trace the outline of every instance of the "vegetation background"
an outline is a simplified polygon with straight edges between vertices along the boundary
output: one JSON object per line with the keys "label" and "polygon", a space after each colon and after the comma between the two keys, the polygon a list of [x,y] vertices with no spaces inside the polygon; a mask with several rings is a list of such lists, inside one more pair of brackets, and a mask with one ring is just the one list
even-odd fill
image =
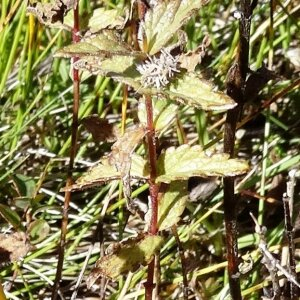
{"label": "vegetation background", "polygon": [[[64,197],[59,191],[65,184],[69,156],[73,99],[69,60],[53,59],[54,52],[71,42],[71,36],[69,32],[40,25],[34,16],[26,13],[27,1],[13,0],[2,0],[0,4],[0,114],[0,215],[1,234],[32,227],[36,230],[29,230],[31,242],[34,246],[22,262],[14,263],[3,263],[0,274],[8,299],[46,299],[50,296],[57,265],[56,257],[60,234],[61,208]],[[242,293],[246,299],[258,299],[272,289],[272,283],[268,273],[262,263],[254,228],[254,224],[249,215],[251,210],[267,228],[267,241],[271,250],[283,257],[286,243],[282,197],[289,179],[288,172],[293,169],[299,172],[300,153],[299,123],[300,109],[299,83],[294,89],[288,87],[299,79],[300,61],[299,49],[300,5],[298,1],[276,1],[259,1],[253,15],[250,45],[250,68],[255,70],[265,65],[274,72],[275,76],[254,101],[246,105],[242,119],[252,116],[247,124],[238,130],[236,150],[236,155],[249,160],[252,171],[238,183],[239,199],[239,248],[242,255],[249,254],[252,258],[253,265],[247,274],[242,277]],[[223,299],[228,293],[222,205],[222,182],[216,179],[205,180],[193,179],[189,183],[191,199],[177,228],[185,253],[190,289],[190,299]],[[123,233],[125,218],[124,205],[125,201],[119,192],[117,182],[94,189],[73,193],[69,213],[69,223],[65,259],[63,271],[62,294],[65,299],[71,298],[73,288],[82,269],[84,260],[90,248],[99,219],[102,225],[99,231],[105,248],[114,241],[133,235],[143,225],[138,217],[131,217]],[[237,5],[236,1],[222,1],[212,0],[184,27],[189,37],[188,48],[195,49],[207,34],[211,40],[200,69],[221,90],[225,90],[225,78],[237,50],[238,34]],[[222,141],[214,139],[223,133],[224,113],[207,113],[180,105],[176,120],[161,140],[162,147],[187,143],[205,145],[209,144],[215,149],[222,151]],[[117,124],[121,124],[122,85],[102,76],[82,78],[80,87],[81,97],[79,119],[96,114]],[[180,299],[182,295],[182,268],[179,254],[174,238],[170,233],[167,242],[161,252],[161,295],[163,299]],[[95,142],[82,124],[79,128],[78,146],[74,177],[78,176],[110,149],[110,144]],[[108,282],[105,292],[108,299],[135,299],[143,294],[143,287],[140,283],[145,274],[143,268],[116,282]],[[128,1],[96,1],[80,0],[81,22],[83,26],[96,7],[112,8],[129,5]],[[129,94],[127,122],[132,124],[137,118],[137,101],[134,94]],[[87,274],[99,257],[99,236],[87,266]],[[87,290],[84,282],[79,289],[77,299],[87,299],[98,294]],[[299,187],[295,186],[294,220],[297,231],[299,204]],[[134,190],[134,195],[142,200],[147,198],[146,185]],[[269,106],[262,106],[275,95],[284,90],[288,90]],[[271,3],[274,21],[270,27]],[[295,260],[299,261],[297,242]]]}

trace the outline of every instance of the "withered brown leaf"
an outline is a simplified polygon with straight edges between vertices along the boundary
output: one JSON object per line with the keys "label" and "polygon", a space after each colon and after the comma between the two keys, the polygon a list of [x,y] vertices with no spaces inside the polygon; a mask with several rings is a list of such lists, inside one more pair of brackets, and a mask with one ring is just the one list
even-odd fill
{"label": "withered brown leaf", "polygon": [[194,72],[197,65],[201,63],[203,57],[204,57],[206,49],[209,45],[210,44],[210,40],[208,36],[205,36],[200,46],[198,46],[195,50],[189,51],[188,52],[181,55],[179,59],[181,69],[182,68],[187,69],[188,72]]}
{"label": "withered brown leaf", "polygon": [[[103,156],[98,163],[93,166],[85,173],[81,177],[77,179],[75,184],[64,188],[60,190],[61,192],[70,191],[76,191],[97,186],[109,181],[116,180],[120,180],[121,176],[114,163],[110,162],[110,160],[107,156]],[[140,156],[134,153],[133,152],[131,159],[131,177],[144,180],[149,177],[149,168],[146,161]]]}
{"label": "withered brown leaf", "polygon": [[18,261],[28,253],[32,247],[30,245],[26,240],[26,234],[22,232],[14,232],[16,233],[8,234],[0,234],[0,265],[4,265],[9,263]]}
{"label": "withered brown leaf", "polygon": [[110,160],[116,167],[119,172],[120,172],[123,183],[124,194],[128,201],[131,199],[130,173],[131,163],[131,157],[134,150],[144,137],[146,133],[145,127],[141,126],[135,126],[127,129],[123,136],[122,136],[114,143],[112,147],[112,151],[110,155]]}
{"label": "withered brown leaf", "polygon": [[141,265],[145,265],[149,263],[152,259],[154,254],[159,250],[163,243],[163,239],[161,236],[142,233],[141,232],[138,236],[129,238],[115,244],[114,245],[111,250],[110,253],[102,257],[97,261],[95,266],[92,270],[86,281],[87,281],[87,287],[90,288],[96,283],[98,279],[102,276],[116,280],[120,275],[130,271],[134,271],[138,269]]}
{"label": "withered brown leaf", "polygon": [[78,0],[56,0],[51,3],[45,3],[43,4],[39,2],[33,4],[27,8],[27,11],[33,14],[38,18],[39,22],[45,25],[52,27],[60,27],[68,30],[72,30],[68,26],[64,25],[64,17],[70,9],[74,9],[77,5]]}
{"label": "withered brown leaf", "polygon": [[99,116],[97,115],[91,115],[81,120],[81,122],[92,135],[95,142],[99,142],[103,141],[112,142],[116,141],[120,134],[120,132],[117,126],[113,124],[109,123],[110,122],[106,119],[99,118]]}

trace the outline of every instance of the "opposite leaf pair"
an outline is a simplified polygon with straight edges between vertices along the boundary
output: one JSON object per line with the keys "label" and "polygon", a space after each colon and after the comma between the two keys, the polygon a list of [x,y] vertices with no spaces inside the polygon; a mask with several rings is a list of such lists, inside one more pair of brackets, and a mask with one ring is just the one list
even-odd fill
{"label": "opposite leaf pair", "polygon": [[[171,146],[159,156],[157,163],[158,175],[156,181],[157,183],[161,182],[168,183],[179,180],[187,180],[191,177],[226,176],[235,176],[245,173],[248,169],[248,165],[245,161],[236,159],[230,159],[228,154],[214,154],[210,156],[206,155],[200,146],[190,146],[185,144],[176,148]],[[139,155],[131,152],[119,151],[118,157],[121,161],[113,161],[107,156],[100,159],[100,162],[93,167],[84,175],[78,179],[75,184],[65,189],[72,191],[79,190],[113,180],[117,180],[122,179],[123,169],[116,167],[122,165],[126,167],[125,169],[130,172],[131,177],[138,179],[145,180],[149,179],[149,169],[148,162]],[[127,168],[130,164],[130,170]]]}
{"label": "opposite leaf pair", "polygon": [[[201,61],[201,54],[197,48],[193,53],[182,53],[182,49],[185,45],[186,39],[182,38],[182,33],[179,29],[197,10],[201,8],[205,1],[186,0],[182,1],[174,0],[170,1],[159,1],[148,9],[138,29],[138,40],[141,51],[134,50],[131,46],[122,40],[119,26],[113,26],[115,19],[111,19],[112,26],[106,23],[105,27],[97,25],[98,31],[91,24],[90,29],[79,43],[67,46],[57,52],[54,56],[68,58],[77,57],[74,67],[93,74],[107,76],[131,86],[139,94],[157,95],[195,108],[209,110],[224,110],[233,108],[236,104],[230,97],[223,93],[215,91],[214,87],[198,73],[194,72],[195,66]],[[173,53],[175,47],[177,54]]]}

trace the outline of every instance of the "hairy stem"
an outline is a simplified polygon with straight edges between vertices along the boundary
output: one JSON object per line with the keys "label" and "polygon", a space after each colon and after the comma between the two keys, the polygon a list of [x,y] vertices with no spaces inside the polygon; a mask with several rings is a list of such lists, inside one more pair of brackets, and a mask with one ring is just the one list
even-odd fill
{"label": "hairy stem", "polygon": [[[73,68],[72,72],[73,78],[73,108],[72,125],[71,142],[71,146],[69,158],[70,158],[68,168],[66,187],[67,187],[73,184],[72,175],[77,148],[76,146],[77,142],[78,118],[79,105],[80,95],[80,84],[79,73],[77,69]],[[63,265],[64,259],[64,253],[66,241],[67,228],[68,222],[68,212],[69,206],[71,199],[71,191],[66,191],[65,193],[63,209],[62,210],[62,215],[61,234],[59,247],[58,252],[58,260],[55,279],[52,292],[52,300],[56,300],[58,295],[60,283],[62,276]],[[74,43],[79,42],[80,39],[78,34],[79,30],[79,10],[78,4],[74,10],[74,22],[72,34],[72,39]],[[73,59],[76,61],[76,58]]]}
{"label": "hairy stem", "polygon": [[[159,186],[155,184],[155,182],[157,175],[156,164],[157,156],[156,151],[155,130],[153,122],[153,114],[152,99],[150,95],[145,95],[145,99],[147,118],[147,132],[148,154],[150,169],[149,189],[150,199],[151,202],[150,207],[152,211],[149,232],[151,234],[157,234],[158,230],[157,224],[158,212],[158,196]],[[148,267],[147,280],[145,284],[145,300],[152,300],[153,291],[155,287],[154,281],[155,265],[155,257],[149,264]],[[143,20],[148,7],[146,2],[139,0],[137,2],[137,6],[138,16],[139,20]],[[143,51],[147,51],[148,46],[145,42],[143,46]],[[136,46],[139,47],[136,39]]]}
{"label": "hairy stem", "polygon": [[158,229],[157,226],[158,201],[158,186],[155,182],[157,177],[156,162],[157,158],[156,151],[155,130],[153,122],[153,115],[152,100],[150,96],[146,96],[146,100],[147,122],[147,134],[148,150],[150,169],[149,192],[150,190],[151,206],[152,211],[151,218],[150,228],[149,232],[152,234],[156,234]]}
{"label": "hairy stem", "polygon": [[[244,102],[245,102],[244,92],[246,77],[248,71],[249,49],[249,43],[251,20],[251,15],[257,1],[253,1],[251,5],[251,0],[241,0],[240,5],[241,17],[239,25],[239,48],[237,54],[236,60],[228,72],[227,83],[227,94],[233,98],[238,104],[234,109],[228,111],[226,118],[224,136],[224,152],[230,154],[231,157],[234,157],[235,134],[237,123],[241,114]],[[242,299],[239,276],[238,261],[237,227],[236,213],[237,203],[234,193],[234,177],[224,178],[224,212],[226,237],[226,241],[229,281],[230,291],[232,299],[237,300]]]}
{"label": "hairy stem", "polygon": [[[158,196],[159,186],[155,182],[157,176],[156,163],[157,158],[156,151],[155,130],[153,122],[153,114],[152,101],[151,96],[146,95],[145,97],[147,117],[147,134],[148,152],[150,168],[149,190],[150,196],[151,206],[151,219],[150,224],[149,233],[155,235],[158,231],[157,223],[158,215]],[[155,260],[154,258],[148,266],[148,272],[147,281],[145,284],[145,288],[146,300],[152,299],[152,293],[155,286],[153,282],[155,266]]]}

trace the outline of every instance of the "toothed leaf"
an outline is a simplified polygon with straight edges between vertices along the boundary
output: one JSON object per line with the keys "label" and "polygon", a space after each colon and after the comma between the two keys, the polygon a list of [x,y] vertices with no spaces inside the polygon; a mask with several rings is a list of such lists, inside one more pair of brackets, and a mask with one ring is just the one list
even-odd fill
{"label": "toothed leaf", "polygon": [[142,94],[159,95],[163,96],[168,99],[179,102],[185,105],[205,110],[227,110],[232,108],[236,106],[234,100],[224,93],[219,91],[214,91],[213,85],[209,82],[201,77],[201,75],[194,73],[187,73],[182,76],[177,78],[172,78],[170,84],[159,90],[155,88],[150,88],[138,87],[138,92]]}
{"label": "toothed leaf", "polygon": [[248,165],[245,161],[237,159],[230,159],[228,154],[216,154],[209,156],[205,154],[199,146],[190,147],[189,145],[183,145],[177,148],[173,147],[169,148],[163,153],[160,156],[158,160],[158,173],[157,182],[162,182],[169,183],[176,180],[186,180],[190,177],[200,176],[198,177],[221,176],[233,176],[245,173],[248,169]]}
{"label": "toothed leaf", "polygon": [[201,78],[197,74],[191,73],[187,73],[181,78],[176,81],[172,82],[167,92],[170,98],[178,101],[189,106],[206,110],[225,110],[233,108],[236,104],[231,98],[222,92],[214,91],[211,83]]}
{"label": "toothed leaf", "polygon": [[141,53],[133,50],[129,45],[121,40],[113,31],[109,30],[103,30],[98,34],[83,38],[80,42],[69,45],[57,51],[54,56],[57,57],[61,57],[70,58],[74,56],[80,57],[87,56],[93,56],[102,57],[104,56],[109,57],[114,55],[135,56],[141,56]]}
{"label": "toothed leaf", "polygon": [[161,247],[163,242],[163,238],[159,236],[155,235],[144,234],[140,234],[139,236],[125,240],[115,245],[111,253],[107,255],[100,258],[96,263],[95,267],[90,274],[87,279],[87,285],[89,289],[101,275],[102,276],[113,279],[117,279],[120,275],[126,273],[130,271],[135,271],[139,266],[143,265],[147,265],[152,259],[154,255]]}
{"label": "toothed leaf", "polygon": [[[90,168],[88,172],[76,180],[76,183],[68,187],[62,189],[61,191],[73,191],[80,190],[92,187],[97,186],[106,182],[114,180],[119,180],[121,177],[121,172],[117,170],[116,166],[112,163],[108,157],[103,157],[98,164]],[[149,172],[148,168],[147,163],[140,155],[132,154],[131,163],[130,173],[131,177],[141,179],[145,179],[149,176]]]}
{"label": "toothed leaf", "polygon": [[68,58],[76,57],[80,58],[72,65],[78,69],[85,70],[95,75],[101,75],[111,77],[117,80],[130,85],[137,89],[139,88],[140,75],[135,67],[145,59],[145,54],[134,50],[127,44],[122,41],[113,31],[107,30],[102,30],[99,34],[84,38],[79,42],[65,47],[57,51],[54,56]]}
{"label": "toothed leaf", "polygon": [[[142,50],[146,43],[148,49],[143,49],[151,55],[155,54],[165,47],[186,21],[205,4],[206,1],[196,0],[173,0],[171,1],[160,1],[151,8],[147,10],[144,21],[139,28],[140,46]],[[145,43],[144,38],[147,42]]]}
{"label": "toothed leaf", "polygon": [[115,9],[106,10],[105,8],[99,8],[94,10],[93,14],[89,21],[89,26],[91,34],[107,28],[112,29],[112,28],[123,29],[123,28],[125,24],[126,20],[122,17],[123,11]]}

